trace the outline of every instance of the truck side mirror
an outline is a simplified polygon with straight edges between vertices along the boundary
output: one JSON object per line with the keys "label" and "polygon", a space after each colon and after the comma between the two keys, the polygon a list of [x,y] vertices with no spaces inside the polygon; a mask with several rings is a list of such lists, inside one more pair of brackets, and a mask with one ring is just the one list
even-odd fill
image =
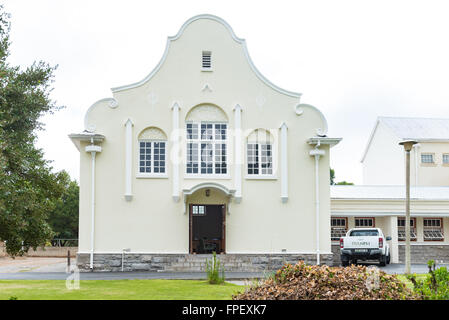
{"label": "truck side mirror", "polygon": [[392,240],[391,236],[387,236],[386,239],[388,241]]}

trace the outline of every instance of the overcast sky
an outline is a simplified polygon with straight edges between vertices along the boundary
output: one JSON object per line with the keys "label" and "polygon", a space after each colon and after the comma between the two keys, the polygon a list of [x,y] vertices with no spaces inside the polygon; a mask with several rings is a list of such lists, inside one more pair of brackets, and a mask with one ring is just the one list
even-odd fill
{"label": "overcast sky", "polygon": [[211,1],[97,1],[2,0],[7,12],[11,13],[11,64],[26,66],[37,60],[43,60],[53,65],[58,64],[52,96],[65,109],[43,119],[47,130],[39,134],[39,147],[44,149],[46,158],[52,160],[55,170],[66,169],[77,181],[79,177],[79,153],[68,138],[67,134],[82,131],[84,115],[89,106],[99,99],[112,96],[110,88],[140,81],[154,68],[163,55],[167,36],[175,35],[184,22],[194,15],[206,13],[217,15],[229,23],[238,37],[246,39],[249,53],[255,65],[265,77],[281,88],[302,93],[301,102],[314,105],[324,113],[329,125],[329,136],[343,138],[342,142],[331,150],[331,167],[335,169],[337,181],[344,180],[362,184],[361,157],[377,116],[401,116],[449,118],[449,1],[361,1],[280,1]]}

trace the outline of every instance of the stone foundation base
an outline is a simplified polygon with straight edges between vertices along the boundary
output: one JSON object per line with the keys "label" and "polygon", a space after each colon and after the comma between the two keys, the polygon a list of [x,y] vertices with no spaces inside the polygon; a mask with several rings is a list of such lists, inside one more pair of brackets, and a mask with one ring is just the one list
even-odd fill
{"label": "stone foundation base", "polygon": [[[449,263],[449,245],[440,245],[437,244],[433,245],[410,245],[411,263],[415,263],[426,264],[429,260],[433,260],[437,263]],[[399,257],[399,263],[405,263],[405,245],[398,245]]]}
{"label": "stone foundation base", "polygon": [[332,244],[331,246],[331,250],[333,254],[333,266],[341,266],[340,248],[340,244]]}
{"label": "stone foundation base", "polygon": [[[122,271],[122,264],[123,262],[123,271],[143,271],[176,272],[200,272],[205,271],[206,260],[212,258],[211,254],[131,254],[125,254],[122,261],[122,254],[94,254],[93,271]],[[239,272],[255,272],[274,271],[279,269],[286,263],[296,264],[300,260],[304,261],[308,264],[316,264],[316,255],[312,254],[220,254],[216,256],[220,260],[226,271],[230,272],[234,271]],[[80,271],[90,271],[90,254],[77,254],[77,265]],[[333,265],[333,260],[332,254],[322,254],[320,257],[320,264]]]}

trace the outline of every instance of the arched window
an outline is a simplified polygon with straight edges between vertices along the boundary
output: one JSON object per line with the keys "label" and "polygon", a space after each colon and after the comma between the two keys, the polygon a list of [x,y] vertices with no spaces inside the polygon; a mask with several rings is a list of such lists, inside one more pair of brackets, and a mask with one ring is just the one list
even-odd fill
{"label": "arched window", "polygon": [[148,127],[140,133],[138,138],[139,152],[139,159],[138,170],[139,174],[155,176],[160,175],[166,175],[166,153],[167,137],[163,131],[155,127]]}
{"label": "arched window", "polygon": [[257,129],[250,134],[247,139],[247,174],[251,176],[260,175],[264,176],[273,175],[273,147],[274,141],[273,137],[271,133],[264,129]]}
{"label": "arched window", "polygon": [[186,174],[193,175],[225,175],[228,173],[227,158],[227,153],[228,119],[223,110],[213,105],[206,104],[197,106],[190,110],[186,117],[187,158],[186,165]]}

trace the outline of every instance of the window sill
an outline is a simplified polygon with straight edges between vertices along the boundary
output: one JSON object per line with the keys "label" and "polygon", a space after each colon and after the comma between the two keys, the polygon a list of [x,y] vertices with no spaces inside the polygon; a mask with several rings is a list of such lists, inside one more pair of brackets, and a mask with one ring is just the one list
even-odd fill
{"label": "window sill", "polygon": [[213,69],[211,68],[201,68],[201,72],[213,72]]}
{"label": "window sill", "polygon": [[230,180],[232,176],[228,175],[216,175],[212,174],[206,175],[202,174],[204,175],[191,174],[193,175],[186,174],[185,176],[184,174],[184,179],[215,179]]}
{"label": "window sill", "polygon": [[247,180],[277,180],[278,178],[277,176],[269,175],[263,176],[265,175],[256,175],[252,176],[250,175],[246,175],[245,178]]}
{"label": "window sill", "polygon": [[[410,243],[410,244],[414,246],[425,245],[430,245],[428,246],[436,245],[441,246],[439,245],[444,245],[449,246],[449,244],[447,241],[443,240],[425,240],[421,241],[414,241]],[[405,241],[399,241],[397,245],[404,246],[406,245]]]}
{"label": "window sill", "polygon": [[168,175],[166,174],[142,174],[140,173],[136,175],[137,180],[138,179],[167,179],[168,177]]}

